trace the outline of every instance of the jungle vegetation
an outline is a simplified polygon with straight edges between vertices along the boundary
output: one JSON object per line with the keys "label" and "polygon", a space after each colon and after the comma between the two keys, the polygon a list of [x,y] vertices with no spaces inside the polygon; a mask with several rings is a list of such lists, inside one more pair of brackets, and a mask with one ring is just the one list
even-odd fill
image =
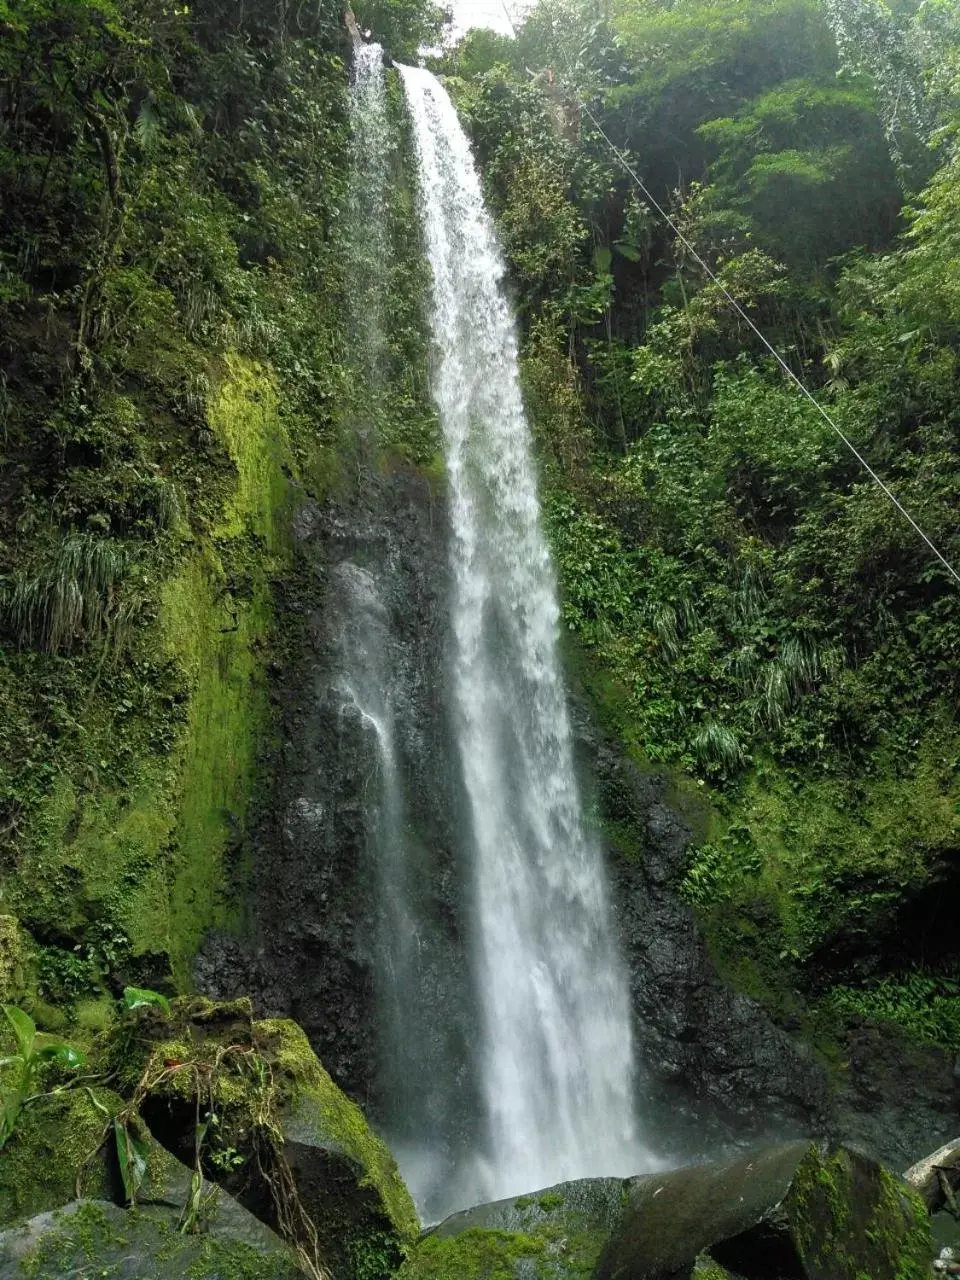
{"label": "jungle vegetation", "polygon": [[[955,884],[960,806],[957,694],[960,588],[813,407],[800,395],[723,294],[737,301],[956,568],[960,559],[960,423],[957,342],[960,335],[960,16],[939,0],[540,0],[510,38],[477,30],[442,61],[471,129],[512,272],[524,342],[526,389],[541,448],[547,515],[564,585],[564,616],[587,683],[618,734],[644,766],[665,764],[697,779],[714,804],[683,886],[708,928],[717,958],[740,983],[779,1009],[850,974],[868,988],[859,1008],[892,1010],[915,1028],[916,991],[955,973],[956,948],[943,903],[943,886]],[[947,1015],[937,1021],[943,1043],[957,1043]]]}
{"label": "jungle vegetation", "polygon": [[[397,57],[432,48],[470,130],[507,257],[522,342],[525,391],[540,453],[545,514],[560,573],[571,662],[606,722],[644,768],[668,768],[705,797],[684,887],[728,976],[784,1014],[802,996],[899,1019],[920,1036],[956,1047],[956,943],[943,889],[956,886],[960,841],[959,588],[707,279],[690,250],[704,259],[954,565],[960,565],[960,16],[947,0],[539,0],[509,39],[480,29],[437,55],[444,14],[419,0],[371,0],[356,16]],[[0,0],[0,889],[2,977],[27,965],[25,1007],[44,1031],[101,1018],[105,988],[189,986],[189,958],[204,930],[231,910],[204,881],[209,861],[235,863],[268,710],[264,671],[280,647],[277,583],[290,563],[282,528],[292,492],[323,497],[349,454],[345,249],[348,41],[333,0]],[[398,454],[425,465],[423,380],[414,375],[384,415]],[[423,365],[422,328],[411,291],[391,312],[390,355],[400,372]]]}

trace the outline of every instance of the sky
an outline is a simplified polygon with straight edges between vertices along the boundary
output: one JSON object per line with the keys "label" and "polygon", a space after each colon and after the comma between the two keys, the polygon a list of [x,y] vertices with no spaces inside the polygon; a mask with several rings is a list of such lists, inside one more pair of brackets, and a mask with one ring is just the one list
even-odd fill
{"label": "sky", "polygon": [[515,0],[505,0],[506,11],[503,0],[452,0],[455,28],[463,32],[472,27],[482,26],[507,34],[512,33],[506,12],[517,13],[519,7]]}

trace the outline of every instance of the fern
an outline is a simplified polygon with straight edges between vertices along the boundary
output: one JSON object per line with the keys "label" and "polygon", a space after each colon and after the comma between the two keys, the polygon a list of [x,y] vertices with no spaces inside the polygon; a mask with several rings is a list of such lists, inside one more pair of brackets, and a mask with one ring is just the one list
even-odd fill
{"label": "fern", "polygon": [[159,116],[156,111],[156,104],[153,95],[149,94],[143,101],[140,106],[135,123],[135,133],[139,144],[146,154],[154,151],[158,145],[162,136]]}

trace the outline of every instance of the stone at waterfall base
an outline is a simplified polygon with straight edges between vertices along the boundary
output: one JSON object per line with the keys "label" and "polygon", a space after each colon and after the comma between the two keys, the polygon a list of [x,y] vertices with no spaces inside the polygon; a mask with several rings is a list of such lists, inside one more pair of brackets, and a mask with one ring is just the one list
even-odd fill
{"label": "stone at waterfall base", "polygon": [[278,1237],[225,1194],[216,1205],[211,1205],[203,1231],[184,1235],[178,1230],[180,1210],[164,1203],[126,1210],[108,1201],[79,1200],[0,1233],[0,1280],[135,1280],[291,1280],[303,1276],[294,1256]]}
{"label": "stone at waterfall base", "polygon": [[631,1179],[587,1179],[458,1213],[425,1236],[400,1273],[401,1280],[689,1280],[720,1280],[728,1274],[747,1280],[926,1280],[934,1256],[926,1207],[914,1189],[877,1163],[843,1146],[824,1152],[816,1144],[800,1141],[764,1147],[740,1158]]}

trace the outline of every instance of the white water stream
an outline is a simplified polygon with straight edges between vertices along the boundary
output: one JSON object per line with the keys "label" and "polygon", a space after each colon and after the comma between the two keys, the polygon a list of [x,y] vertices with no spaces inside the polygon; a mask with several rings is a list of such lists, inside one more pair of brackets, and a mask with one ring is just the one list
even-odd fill
{"label": "white water stream", "polygon": [[484,1025],[483,1043],[477,1047],[486,1129],[482,1189],[489,1198],[525,1192],[576,1176],[634,1174],[650,1164],[637,1136],[628,994],[613,937],[600,848],[584,826],[573,759],[572,738],[557,651],[558,608],[553,570],[541,528],[530,437],[519,390],[517,341],[502,286],[504,267],[467,140],[443,86],[426,70],[400,67],[414,132],[425,244],[433,281],[431,325],[436,349],[433,390],[444,433],[452,534],[453,703],[471,827],[473,960]]}

